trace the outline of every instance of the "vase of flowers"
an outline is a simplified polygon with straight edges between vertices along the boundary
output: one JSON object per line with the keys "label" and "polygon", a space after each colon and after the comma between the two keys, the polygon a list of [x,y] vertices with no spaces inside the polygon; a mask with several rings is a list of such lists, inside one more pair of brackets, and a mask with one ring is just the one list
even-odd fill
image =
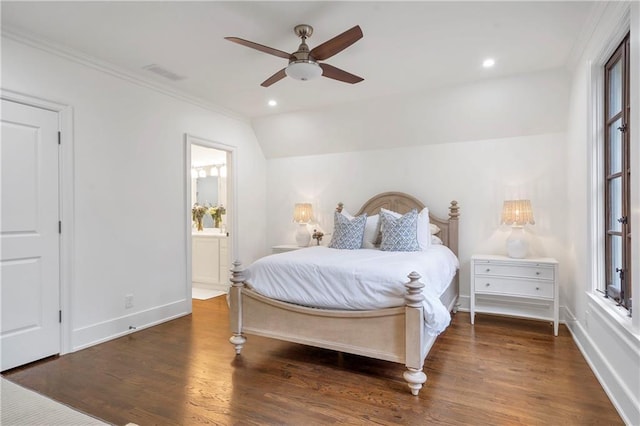
{"label": "vase of flowers", "polygon": [[221,223],[222,219],[222,215],[226,214],[226,209],[222,205],[214,207],[210,207],[208,212],[211,215],[214,222],[214,228],[220,228]]}
{"label": "vase of flowers", "polygon": [[203,220],[204,216],[207,212],[207,208],[204,206],[202,206],[197,203],[196,202],[192,208],[192,219],[196,224],[198,232],[203,230]]}

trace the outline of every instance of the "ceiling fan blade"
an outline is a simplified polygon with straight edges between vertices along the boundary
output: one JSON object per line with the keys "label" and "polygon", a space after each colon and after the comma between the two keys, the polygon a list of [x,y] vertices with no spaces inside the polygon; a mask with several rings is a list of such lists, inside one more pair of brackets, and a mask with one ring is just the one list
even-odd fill
{"label": "ceiling fan blade", "polygon": [[363,81],[364,79],[360,77],[325,63],[319,64],[323,71],[323,76],[340,81],[348,83],[353,84]]}
{"label": "ceiling fan blade", "polygon": [[291,54],[277,49],[266,46],[253,42],[239,38],[235,37],[225,37],[225,39],[247,47],[249,47],[260,51],[266,53],[286,59],[290,59]]}
{"label": "ceiling fan blade", "polygon": [[283,68],[270,77],[262,83],[261,82],[261,86],[266,87],[268,87],[273,84],[286,77],[285,68]]}
{"label": "ceiling fan blade", "polygon": [[345,49],[363,37],[362,29],[357,25],[352,28],[333,38],[317,46],[310,51],[310,55],[317,60],[325,60],[331,57]]}

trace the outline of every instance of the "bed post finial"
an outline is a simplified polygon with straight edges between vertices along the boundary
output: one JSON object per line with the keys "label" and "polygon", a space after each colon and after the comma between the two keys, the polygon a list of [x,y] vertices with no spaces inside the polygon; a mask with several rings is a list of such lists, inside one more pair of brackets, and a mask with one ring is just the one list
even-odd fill
{"label": "bed post finial", "polygon": [[343,209],[344,205],[342,202],[339,202],[336,208],[336,211],[339,213],[341,213]]}
{"label": "bed post finial", "polygon": [[405,295],[405,301],[407,306],[415,308],[421,308],[424,297],[422,293],[422,288],[424,288],[424,284],[419,281],[421,279],[421,275],[414,271],[407,276],[410,280],[405,286],[407,291]]}
{"label": "bed post finial", "polygon": [[450,220],[457,220],[459,216],[459,208],[458,203],[456,200],[452,200],[450,204],[449,209],[449,216]]}
{"label": "bed post finial", "polygon": [[229,290],[230,306],[229,316],[230,322],[230,327],[233,334],[229,341],[235,347],[236,355],[239,355],[247,339],[242,335],[242,288],[244,285],[244,270],[240,267],[242,263],[238,260],[233,261],[233,267],[231,270],[232,275],[230,279],[232,285]]}
{"label": "bed post finial", "polygon": [[232,282],[232,286],[238,286],[242,287],[243,286],[244,278],[243,274],[244,270],[240,267],[242,264],[240,260],[236,260],[232,262],[233,266],[233,267],[230,271],[232,274],[230,280]]}

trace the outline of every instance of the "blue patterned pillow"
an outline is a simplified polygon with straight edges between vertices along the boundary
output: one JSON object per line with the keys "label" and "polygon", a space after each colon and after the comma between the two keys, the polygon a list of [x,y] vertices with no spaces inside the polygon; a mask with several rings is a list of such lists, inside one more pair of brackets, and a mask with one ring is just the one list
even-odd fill
{"label": "blue patterned pillow", "polygon": [[380,249],[384,251],[419,251],[420,247],[417,238],[418,213],[416,209],[413,210],[398,218],[395,218],[390,214],[384,211],[380,211],[380,218],[382,222],[382,237]]}
{"label": "blue patterned pillow", "polygon": [[334,229],[332,239],[328,247],[338,249],[347,249],[351,250],[356,249],[360,249],[362,245],[367,215],[366,214],[350,219],[341,213],[335,212],[334,215]]}

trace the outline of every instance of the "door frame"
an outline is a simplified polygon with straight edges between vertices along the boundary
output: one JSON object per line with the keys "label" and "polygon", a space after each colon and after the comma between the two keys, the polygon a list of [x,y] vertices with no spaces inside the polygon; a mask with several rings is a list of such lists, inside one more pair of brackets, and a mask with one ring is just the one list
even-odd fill
{"label": "door frame", "polygon": [[60,143],[58,149],[58,180],[59,190],[58,217],[62,224],[62,230],[59,240],[59,281],[60,293],[59,308],[62,312],[60,328],[60,355],[73,352],[72,337],[73,312],[71,295],[74,287],[73,249],[74,235],[74,175],[73,148],[74,144],[73,135],[73,108],[68,105],[5,89],[0,89],[0,95],[1,99],[51,111],[58,114],[58,130],[60,134]]}
{"label": "door frame", "polygon": [[[228,265],[230,267],[235,256],[238,239],[237,232],[237,219],[238,215],[237,204],[237,168],[236,147],[197,136],[185,132],[184,143],[184,152],[185,156],[184,169],[184,198],[183,203],[185,215],[185,233],[186,275],[186,298],[191,300],[192,284],[192,217],[187,207],[190,205],[191,189],[191,146],[195,145],[227,152],[229,159],[227,166],[227,207],[228,207],[226,228],[230,236],[227,240],[229,244],[228,251]],[[193,309],[189,305],[189,313]]]}

